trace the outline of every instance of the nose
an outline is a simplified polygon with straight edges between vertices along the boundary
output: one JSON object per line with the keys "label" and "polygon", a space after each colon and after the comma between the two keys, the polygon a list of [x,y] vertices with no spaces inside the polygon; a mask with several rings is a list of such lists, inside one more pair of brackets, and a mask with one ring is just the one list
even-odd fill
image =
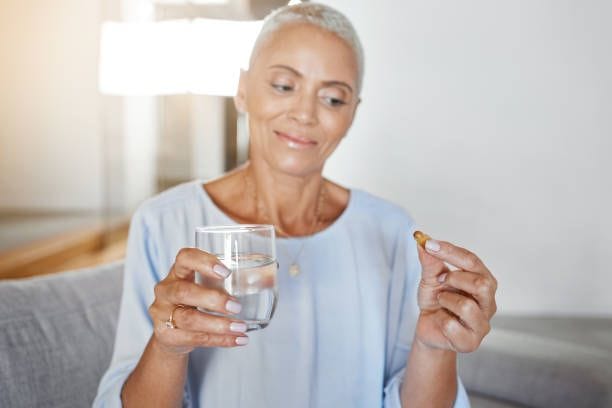
{"label": "nose", "polygon": [[308,93],[304,93],[306,94],[301,94],[295,98],[295,100],[290,109],[289,114],[290,118],[294,120],[303,125],[313,125],[317,123],[316,102],[316,96],[309,95]]}

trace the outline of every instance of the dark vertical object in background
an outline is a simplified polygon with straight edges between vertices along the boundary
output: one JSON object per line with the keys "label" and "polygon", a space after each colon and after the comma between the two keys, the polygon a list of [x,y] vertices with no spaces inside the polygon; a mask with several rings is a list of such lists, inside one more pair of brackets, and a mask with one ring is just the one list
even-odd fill
{"label": "dark vertical object in background", "polygon": [[228,171],[234,168],[239,164],[238,161],[238,144],[237,125],[238,115],[234,103],[233,98],[227,97],[223,99],[225,103],[224,109],[225,113],[225,163],[224,170]]}

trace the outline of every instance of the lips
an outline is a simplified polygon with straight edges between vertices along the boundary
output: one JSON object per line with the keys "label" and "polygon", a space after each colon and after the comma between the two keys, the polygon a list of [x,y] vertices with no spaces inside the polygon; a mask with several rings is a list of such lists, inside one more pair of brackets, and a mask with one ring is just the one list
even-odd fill
{"label": "lips", "polygon": [[306,138],[292,134],[288,134],[283,132],[277,131],[273,132],[281,139],[288,143],[290,147],[295,148],[306,148],[311,147],[317,145],[317,142],[314,140]]}

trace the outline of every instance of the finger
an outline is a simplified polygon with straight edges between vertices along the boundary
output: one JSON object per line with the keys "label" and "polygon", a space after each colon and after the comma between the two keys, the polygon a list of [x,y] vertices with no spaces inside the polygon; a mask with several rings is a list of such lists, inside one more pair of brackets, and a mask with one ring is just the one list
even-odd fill
{"label": "finger", "polygon": [[461,269],[472,272],[481,273],[489,273],[488,270],[481,260],[473,253],[463,248],[454,245],[448,242],[430,239],[426,241],[425,246],[426,252],[439,260],[444,261]]}
{"label": "finger", "polygon": [[443,261],[430,254],[424,250],[421,246],[417,245],[417,249],[420,263],[422,268],[422,277],[425,282],[429,284],[436,284],[437,278],[441,276],[444,272],[448,272],[450,270]]}
{"label": "finger", "polygon": [[191,280],[191,277],[194,271],[199,273],[203,276],[209,277],[217,280],[227,278],[231,272],[228,268],[223,265],[215,256],[199,249],[195,248],[182,248],[178,253],[172,270],[178,278]]}
{"label": "finger", "polygon": [[230,319],[205,313],[193,308],[179,308],[174,311],[173,318],[174,322],[177,327],[183,330],[205,332],[216,334],[236,335],[247,331],[247,325],[243,321]]}
{"label": "finger", "polygon": [[208,288],[186,280],[177,280],[155,285],[155,295],[164,305],[182,305],[198,307],[208,310],[221,313],[238,314],[241,310],[241,306],[239,302],[236,298],[229,295],[222,289]]}
{"label": "finger", "polygon": [[441,309],[445,313],[438,313],[438,323],[439,327],[444,336],[447,340],[449,348],[454,351],[465,353],[475,351],[481,343],[483,337],[478,335],[477,333],[461,324],[458,319],[445,309]]}
{"label": "finger", "polygon": [[484,337],[489,332],[490,328],[487,316],[484,313],[474,299],[457,293],[444,291],[438,295],[439,305],[448,310],[458,317],[463,325],[470,329],[480,336]]}
{"label": "finger", "polygon": [[444,281],[444,288],[452,287],[460,290],[468,294],[474,298],[489,319],[496,313],[497,308],[495,300],[495,293],[497,289],[497,282],[494,277],[490,274],[485,275],[466,271],[457,270],[448,272]]}
{"label": "finger", "polygon": [[245,335],[225,335],[203,332],[185,330],[178,328],[172,328],[160,327],[158,330],[158,336],[165,346],[178,349],[182,348],[209,347],[232,347],[245,345],[249,343],[249,338]]}

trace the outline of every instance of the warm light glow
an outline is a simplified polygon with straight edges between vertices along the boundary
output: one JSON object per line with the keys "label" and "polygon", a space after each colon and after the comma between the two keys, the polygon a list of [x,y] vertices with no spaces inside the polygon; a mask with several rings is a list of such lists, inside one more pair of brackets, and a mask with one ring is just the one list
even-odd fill
{"label": "warm light glow", "polygon": [[192,24],[191,38],[192,42],[190,59],[189,63],[192,70],[189,91],[198,94],[234,96],[236,90],[241,68],[247,68],[252,46],[261,27],[262,21],[231,21],[204,19],[196,19]]}
{"label": "warm light glow", "polygon": [[108,94],[131,95],[150,95],[183,93],[188,89],[187,75],[187,68],[184,63],[188,44],[187,40],[189,24],[185,19],[181,21],[124,23],[108,22],[103,24],[102,29],[100,52],[99,88],[102,93]]}
{"label": "warm light glow", "polygon": [[139,23],[126,23],[108,22],[103,24],[100,51],[99,89],[102,93],[122,95],[153,95],[191,93],[230,96],[235,94],[240,68],[247,67],[251,48],[262,23],[261,21],[234,21],[203,19],[197,19],[192,21],[185,20]]}
{"label": "warm light glow", "polygon": [[218,5],[223,5],[228,4],[231,0],[153,0],[153,3],[158,4],[171,4],[175,5],[178,4],[180,5],[185,4]]}

